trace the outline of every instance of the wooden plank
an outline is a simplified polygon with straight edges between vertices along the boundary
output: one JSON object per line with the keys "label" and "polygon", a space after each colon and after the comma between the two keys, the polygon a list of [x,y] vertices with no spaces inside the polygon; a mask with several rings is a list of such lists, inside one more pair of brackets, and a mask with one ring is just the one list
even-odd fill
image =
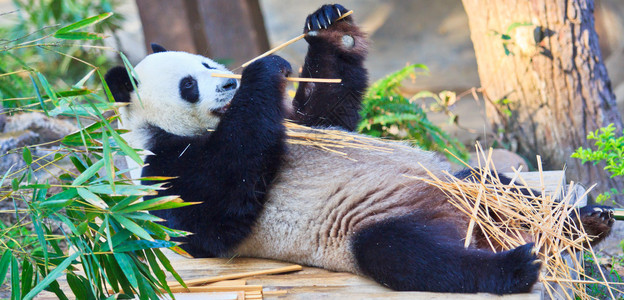
{"label": "wooden plank", "polygon": [[[483,299],[541,299],[541,294],[537,293],[506,296],[500,296],[484,294],[448,294],[417,292],[399,292],[393,291],[367,278],[344,272],[334,272],[312,267],[304,267],[302,271],[288,274],[254,276],[247,278],[247,284],[263,286],[264,299],[404,299],[458,299],[462,300]],[[205,276],[213,276],[283,267],[291,264],[271,260],[251,258],[220,259],[216,258],[202,259],[188,259],[180,257],[170,256],[173,265],[184,279],[197,277],[198,272]]]}

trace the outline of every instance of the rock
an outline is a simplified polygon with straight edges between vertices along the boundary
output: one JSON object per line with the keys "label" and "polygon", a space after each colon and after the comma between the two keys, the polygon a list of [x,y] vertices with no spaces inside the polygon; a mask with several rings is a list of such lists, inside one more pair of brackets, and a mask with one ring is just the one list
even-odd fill
{"label": "rock", "polygon": [[[79,130],[76,126],[69,122],[62,120],[48,117],[40,113],[23,113],[6,117],[6,122],[2,131],[0,131],[0,153],[5,154],[0,157],[0,176],[2,176],[11,168],[15,171],[26,166],[23,161],[22,152],[19,148],[43,143],[47,143],[58,140],[69,134]],[[36,146],[30,148],[33,157],[36,158],[45,156],[58,147],[53,144],[46,144],[45,147]],[[36,173],[35,176],[43,178],[47,176],[45,170]],[[38,163],[45,164],[51,160],[53,156],[49,156]]]}
{"label": "rock", "polygon": [[0,132],[3,132],[3,130],[5,126],[6,121],[6,117],[1,101],[0,103]]}
{"label": "rock", "polygon": [[23,113],[8,117],[3,132],[6,133],[28,131],[35,133],[38,137],[38,140],[34,143],[44,143],[60,139],[69,134],[79,130],[76,126],[66,121],[48,117],[40,113]]}
{"label": "rock", "polygon": [[[527,164],[525,160],[519,155],[515,153],[505,149],[492,149],[492,161],[495,167],[498,172],[513,172],[512,167],[518,170],[521,166],[523,171],[528,171],[529,169]],[[472,166],[478,166],[478,158],[476,153],[471,153],[471,157],[470,162]],[[483,164],[487,158],[480,157]]]}
{"label": "rock", "polygon": [[9,153],[9,151],[17,148],[36,143],[39,138],[37,134],[31,131],[25,130],[27,131],[22,131],[6,133],[0,133],[0,153],[5,154],[5,155],[0,156],[0,179],[6,173],[8,169],[12,167],[12,170],[16,170],[26,165],[23,161],[21,152],[17,153]]}
{"label": "rock", "polygon": [[[492,149],[492,161],[495,167],[497,172],[501,173],[506,172],[513,172],[512,167],[518,170],[522,165],[522,171],[528,171],[528,166],[526,162],[522,157],[515,153],[505,149]],[[488,157],[478,157],[477,153],[473,152],[470,154],[470,158],[468,162],[469,166],[479,166],[479,160],[483,165]],[[452,167],[453,171],[458,171],[466,168],[464,164],[460,165],[453,162]],[[485,156],[489,155],[486,151]]]}

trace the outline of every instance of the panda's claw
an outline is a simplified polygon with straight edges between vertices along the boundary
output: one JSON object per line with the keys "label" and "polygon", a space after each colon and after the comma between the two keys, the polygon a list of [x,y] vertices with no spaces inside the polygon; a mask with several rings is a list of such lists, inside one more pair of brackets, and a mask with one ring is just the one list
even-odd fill
{"label": "panda's claw", "polygon": [[304,28],[304,33],[308,33],[310,31],[324,29],[328,29],[331,25],[336,23],[347,11],[344,7],[338,4],[332,5],[324,5],[308,16]]}

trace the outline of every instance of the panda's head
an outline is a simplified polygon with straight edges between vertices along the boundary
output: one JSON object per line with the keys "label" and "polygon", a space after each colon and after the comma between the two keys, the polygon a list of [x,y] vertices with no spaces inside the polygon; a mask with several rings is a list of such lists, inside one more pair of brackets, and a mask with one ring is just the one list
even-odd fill
{"label": "panda's head", "polygon": [[209,58],[184,52],[168,51],[161,46],[152,43],[153,54],[147,56],[134,68],[136,77],[133,85],[130,77],[124,67],[115,67],[107,72],[105,79],[116,102],[130,102],[127,106],[121,109],[123,126],[137,133],[151,126],[156,126],[166,131],[177,135],[190,136],[204,133],[208,130],[216,127],[225,109],[237,90],[239,84],[237,80],[233,79],[214,77],[210,74],[217,73],[232,74],[229,70]]}

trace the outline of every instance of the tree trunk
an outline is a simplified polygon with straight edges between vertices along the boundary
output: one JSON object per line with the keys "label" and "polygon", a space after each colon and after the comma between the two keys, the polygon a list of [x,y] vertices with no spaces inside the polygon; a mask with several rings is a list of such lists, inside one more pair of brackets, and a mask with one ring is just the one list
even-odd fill
{"label": "tree trunk", "polygon": [[224,61],[231,67],[239,65],[269,49],[269,44],[260,7],[258,0],[232,0],[228,1],[210,0],[136,0],[143,28],[148,53],[152,51],[148,48],[151,42],[160,44],[169,50],[184,51],[199,54]]}
{"label": "tree trunk", "polygon": [[[622,133],[622,119],[617,109],[609,78],[601,56],[593,18],[594,2],[589,0],[462,0],[467,13],[478,65],[480,79],[486,101],[486,111],[493,130],[500,140],[522,155],[534,161],[535,155],[541,155],[545,168],[560,169],[567,165],[567,177],[588,186],[598,182],[594,195],[612,188],[624,189],[624,180],[611,179],[601,164],[594,166],[590,164],[581,165],[581,161],[569,156],[579,147],[588,147],[587,134],[611,123]],[[617,201],[624,204],[624,196],[618,196]]]}

